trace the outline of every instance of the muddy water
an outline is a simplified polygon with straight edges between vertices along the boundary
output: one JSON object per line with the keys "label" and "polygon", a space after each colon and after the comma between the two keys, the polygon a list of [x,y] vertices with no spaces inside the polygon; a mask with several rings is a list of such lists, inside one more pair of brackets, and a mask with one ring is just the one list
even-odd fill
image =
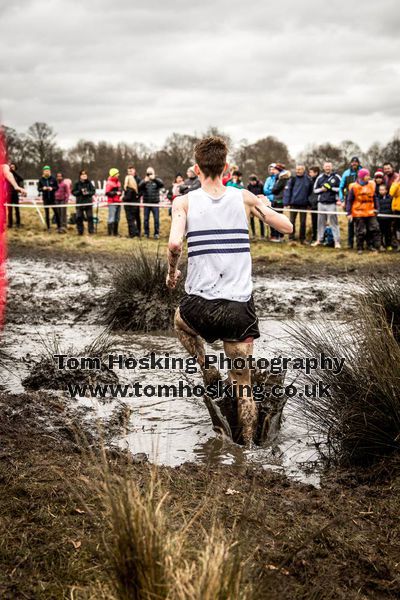
{"label": "muddy water", "polygon": [[[317,458],[314,446],[305,429],[300,426],[293,406],[289,400],[284,412],[284,419],[280,435],[272,447],[247,451],[219,437],[212,431],[209,414],[201,399],[172,399],[163,397],[96,400],[85,397],[70,400],[87,408],[87,419],[108,418],[118,405],[128,404],[132,411],[127,431],[114,441],[123,447],[127,447],[134,453],[145,452],[151,460],[160,464],[177,465],[187,461],[233,464],[254,461],[266,467],[284,471],[293,477],[317,483],[317,474],[305,474],[304,465]],[[107,286],[108,274],[104,268],[73,263],[42,262],[24,259],[9,261],[9,307],[5,332],[8,353],[12,358],[1,372],[2,383],[10,392],[23,392],[21,381],[29,372],[31,359],[36,359],[43,351],[43,343],[57,337],[62,350],[73,346],[78,353],[103,331],[98,314],[98,308]],[[292,318],[307,319],[323,315],[333,321],[337,316],[344,297],[351,295],[351,282],[333,278],[324,280],[311,278],[281,279],[259,279],[255,280],[255,296],[260,318],[261,339],[256,343],[255,356],[269,358],[281,352],[290,356],[291,341],[285,330]],[[161,355],[167,352],[175,356],[185,356],[174,337],[163,332],[155,335],[126,334],[114,336],[113,352],[141,356],[153,351]],[[165,384],[176,383],[180,376],[176,371],[137,371],[118,370],[120,383]],[[192,383],[200,382],[198,375],[186,375]],[[209,350],[220,351],[222,346],[215,343]]]}

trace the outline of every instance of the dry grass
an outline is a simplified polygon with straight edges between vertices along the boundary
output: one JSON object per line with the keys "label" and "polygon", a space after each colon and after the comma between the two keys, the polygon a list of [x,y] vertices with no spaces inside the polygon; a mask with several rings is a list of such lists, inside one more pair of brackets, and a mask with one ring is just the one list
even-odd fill
{"label": "dry grass", "polygon": [[180,296],[183,292],[182,280],[176,290],[168,290],[165,283],[168,268],[166,259],[158,252],[154,254],[146,252],[141,248],[130,254],[114,267],[114,273],[111,288],[105,299],[103,312],[105,323],[111,330],[128,330],[148,332],[148,331],[169,329],[172,325],[174,313]]}
{"label": "dry grass", "polygon": [[305,356],[311,357],[323,354],[346,359],[340,375],[328,370],[319,370],[305,377],[310,384],[317,384],[319,380],[330,386],[330,396],[301,400],[300,409],[312,431],[318,438],[322,438],[319,448],[327,461],[342,465],[365,465],[376,463],[383,457],[400,452],[400,346],[396,338],[394,326],[397,322],[392,311],[397,299],[391,295],[396,285],[375,283],[368,293],[359,297],[356,309],[357,317],[347,325],[346,330],[338,334],[337,327],[331,328],[326,321],[314,327],[306,327],[303,323],[290,329],[298,350]]}

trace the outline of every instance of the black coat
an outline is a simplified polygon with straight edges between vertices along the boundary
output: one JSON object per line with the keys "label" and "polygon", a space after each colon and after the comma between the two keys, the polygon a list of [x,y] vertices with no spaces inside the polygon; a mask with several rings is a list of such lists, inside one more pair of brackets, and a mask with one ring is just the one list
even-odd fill
{"label": "black coat", "polygon": [[181,195],[186,194],[191,191],[198,189],[201,187],[201,183],[198,177],[197,176],[193,178],[187,178],[184,182],[179,188],[180,193]]}
{"label": "black coat", "polygon": [[375,195],[376,199],[379,213],[384,214],[392,214],[392,198],[393,197],[388,194],[387,193],[384,197],[378,193]]}
{"label": "black coat", "polygon": [[88,180],[84,181],[78,180],[74,185],[72,190],[72,194],[76,197],[76,204],[84,204],[91,203],[96,190],[92,182]]}
{"label": "black coat", "polygon": [[260,180],[255,183],[249,183],[247,187],[247,190],[257,196],[260,195],[264,195],[263,192],[263,185]]}
{"label": "black coat", "polygon": [[[51,175],[47,178],[41,177],[38,182],[38,192],[42,194],[43,202],[45,204],[54,204],[55,200],[55,192],[58,188],[58,184],[56,178]],[[43,187],[51,187],[51,190],[43,190]]]}
{"label": "black coat", "polygon": [[[9,182],[8,186],[9,184],[10,197],[11,203],[18,203],[19,199],[19,193]],[[22,188],[24,179],[15,171],[11,171],[12,174],[18,186]]]}
{"label": "black coat", "polygon": [[146,204],[159,204],[160,200],[160,189],[164,187],[163,181],[159,178],[155,178],[147,181],[142,180],[139,185],[139,195],[143,197],[143,202]]}

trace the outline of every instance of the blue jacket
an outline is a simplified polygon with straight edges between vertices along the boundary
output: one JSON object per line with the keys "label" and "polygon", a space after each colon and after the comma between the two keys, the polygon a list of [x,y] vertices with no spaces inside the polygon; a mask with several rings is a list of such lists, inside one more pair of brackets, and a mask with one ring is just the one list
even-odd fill
{"label": "blue jacket", "polygon": [[293,176],[289,181],[286,194],[284,196],[284,206],[304,207],[309,205],[309,197],[313,188],[313,181],[306,173],[302,176]]}
{"label": "blue jacket", "polygon": [[272,194],[272,190],[274,186],[277,176],[278,175],[272,175],[268,177],[267,177],[264,184],[263,192],[266,197],[272,202],[274,199],[274,195]]}
{"label": "blue jacket", "polygon": [[344,201],[348,193],[350,184],[357,181],[357,177],[358,171],[362,168],[360,164],[359,169],[355,170],[350,168],[344,171],[341,177],[341,180],[339,188],[339,196],[340,200]]}

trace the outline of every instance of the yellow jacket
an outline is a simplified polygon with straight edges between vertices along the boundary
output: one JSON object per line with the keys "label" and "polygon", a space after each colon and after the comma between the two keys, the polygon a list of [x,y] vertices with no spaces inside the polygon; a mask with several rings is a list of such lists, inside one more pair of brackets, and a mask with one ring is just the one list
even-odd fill
{"label": "yellow jacket", "polygon": [[400,211],[400,181],[392,184],[390,188],[390,192],[389,192],[392,197],[392,210],[395,211]]}

